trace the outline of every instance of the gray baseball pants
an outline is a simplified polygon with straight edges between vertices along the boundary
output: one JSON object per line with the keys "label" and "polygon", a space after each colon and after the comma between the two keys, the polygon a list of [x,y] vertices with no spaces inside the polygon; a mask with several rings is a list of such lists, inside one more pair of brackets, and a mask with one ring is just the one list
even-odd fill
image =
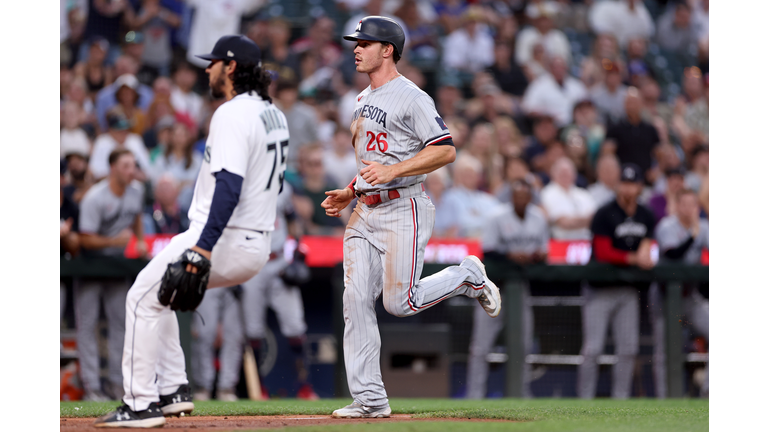
{"label": "gray baseball pants", "polygon": [[633,374],[635,359],[639,349],[639,301],[637,289],[629,287],[596,288],[583,284],[582,293],[586,301],[582,309],[583,342],[581,353],[584,362],[578,367],[578,378],[577,391],[580,398],[590,399],[595,397],[598,378],[599,366],[596,358],[603,353],[607,331],[610,324],[612,332],[615,350],[618,361],[612,368],[612,382],[611,397],[619,399],[625,399],[631,396]]}
{"label": "gray baseball pants", "polygon": [[[486,357],[491,351],[495,342],[505,323],[504,308],[496,318],[491,318],[478,303],[473,310],[473,324],[467,369],[467,399],[481,399],[486,397],[489,366]],[[533,342],[533,315],[532,308],[529,303],[529,288],[527,283],[522,293],[523,307],[523,344],[525,354],[531,353]],[[530,397],[531,365],[526,362],[523,367],[524,397]]]}
{"label": "gray baseball pants", "polygon": [[434,226],[435,208],[422,189],[421,184],[399,190],[401,198],[390,201],[383,192],[381,204],[369,206],[359,201],[349,221],[344,238],[344,284],[343,305],[345,325],[343,345],[345,364],[349,389],[355,401],[367,406],[381,406],[389,403],[381,376],[380,359],[381,342],[374,304],[383,293],[383,306],[390,314],[400,317],[410,316],[425,310],[443,300],[458,295],[475,298],[482,293],[484,280],[481,270],[473,265],[449,267],[431,276],[420,279],[423,266],[424,252]]}
{"label": "gray baseball pants", "polygon": [[[666,334],[665,327],[666,321],[664,307],[665,302],[658,285],[653,283],[648,293],[651,324],[652,324],[654,346],[653,363],[655,391],[657,398],[667,398],[666,343]],[[684,320],[690,323],[695,331],[709,340],[709,301],[702,296],[697,289],[682,299]],[[706,396],[709,391],[709,361],[705,368],[706,377],[700,392]]]}
{"label": "gray baseball pants", "polygon": [[193,334],[192,347],[193,355],[192,359],[193,378],[197,386],[212,392],[215,377],[214,360],[214,346],[220,323],[222,327],[222,343],[219,351],[220,367],[217,389],[233,390],[239,380],[244,340],[241,305],[230,288],[208,289],[202,302],[197,309],[198,314],[193,314],[192,330]]}
{"label": "gray baseball pants", "polygon": [[122,387],[122,358],[125,330],[125,308],[126,296],[130,286],[129,281],[125,279],[76,279],[74,283],[74,312],[75,310],[77,348],[84,388],[89,392],[101,390],[98,344],[99,338],[97,334],[100,306],[103,301],[108,328],[108,362],[109,380],[116,389]]}

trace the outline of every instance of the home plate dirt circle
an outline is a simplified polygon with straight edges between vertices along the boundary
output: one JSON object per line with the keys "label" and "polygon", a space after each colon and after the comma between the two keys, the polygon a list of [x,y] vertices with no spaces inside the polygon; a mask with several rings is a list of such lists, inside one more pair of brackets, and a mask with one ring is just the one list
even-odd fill
{"label": "home plate dirt circle", "polygon": [[[164,428],[169,429],[187,429],[196,431],[224,431],[250,429],[269,429],[295,426],[332,425],[337,424],[403,422],[424,421],[444,421],[453,422],[457,421],[492,422],[510,422],[506,420],[473,419],[461,418],[414,418],[409,414],[393,414],[390,418],[370,419],[336,419],[329,416],[315,415],[261,416],[193,416],[177,418],[168,418]],[[60,418],[60,431],[102,431],[105,429],[92,427],[95,418]]]}

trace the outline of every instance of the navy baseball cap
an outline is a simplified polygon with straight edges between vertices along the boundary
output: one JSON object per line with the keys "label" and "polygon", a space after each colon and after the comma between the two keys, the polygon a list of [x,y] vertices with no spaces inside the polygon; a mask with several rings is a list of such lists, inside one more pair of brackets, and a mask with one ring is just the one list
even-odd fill
{"label": "navy baseball cap", "polygon": [[643,183],[643,178],[640,167],[633,163],[626,163],[621,165],[621,182]]}
{"label": "navy baseball cap", "polygon": [[195,56],[202,59],[211,61],[216,60],[226,60],[224,59],[234,60],[240,63],[247,63],[254,64],[261,67],[261,51],[255,42],[242,35],[227,35],[221,37],[216,43],[211,53]]}

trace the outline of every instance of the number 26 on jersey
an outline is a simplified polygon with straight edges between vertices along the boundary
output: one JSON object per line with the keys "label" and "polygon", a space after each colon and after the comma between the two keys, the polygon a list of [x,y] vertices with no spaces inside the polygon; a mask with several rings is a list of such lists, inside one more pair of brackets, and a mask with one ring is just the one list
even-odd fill
{"label": "number 26 on jersey", "polygon": [[388,144],[386,140],[387,136],[387,132],[382,132],[377,134],[371,131],[367,131],[366,135],[368,139],[368,142],[366,146],[366,151],[376,151],[377,147],[380,152],[385,153],[388,149]]}

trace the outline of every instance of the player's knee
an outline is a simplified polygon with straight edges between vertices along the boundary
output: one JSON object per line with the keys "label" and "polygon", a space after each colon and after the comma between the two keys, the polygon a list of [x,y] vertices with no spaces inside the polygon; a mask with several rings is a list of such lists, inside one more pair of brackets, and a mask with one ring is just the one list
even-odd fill
{"label": "player's knee", "polygon": [[390,305],[385,302],[384,305],[386,311],[390,314],[396,317],[406,317],[410,315],[407,310],[404,310],[401,306],[397,305]]}

